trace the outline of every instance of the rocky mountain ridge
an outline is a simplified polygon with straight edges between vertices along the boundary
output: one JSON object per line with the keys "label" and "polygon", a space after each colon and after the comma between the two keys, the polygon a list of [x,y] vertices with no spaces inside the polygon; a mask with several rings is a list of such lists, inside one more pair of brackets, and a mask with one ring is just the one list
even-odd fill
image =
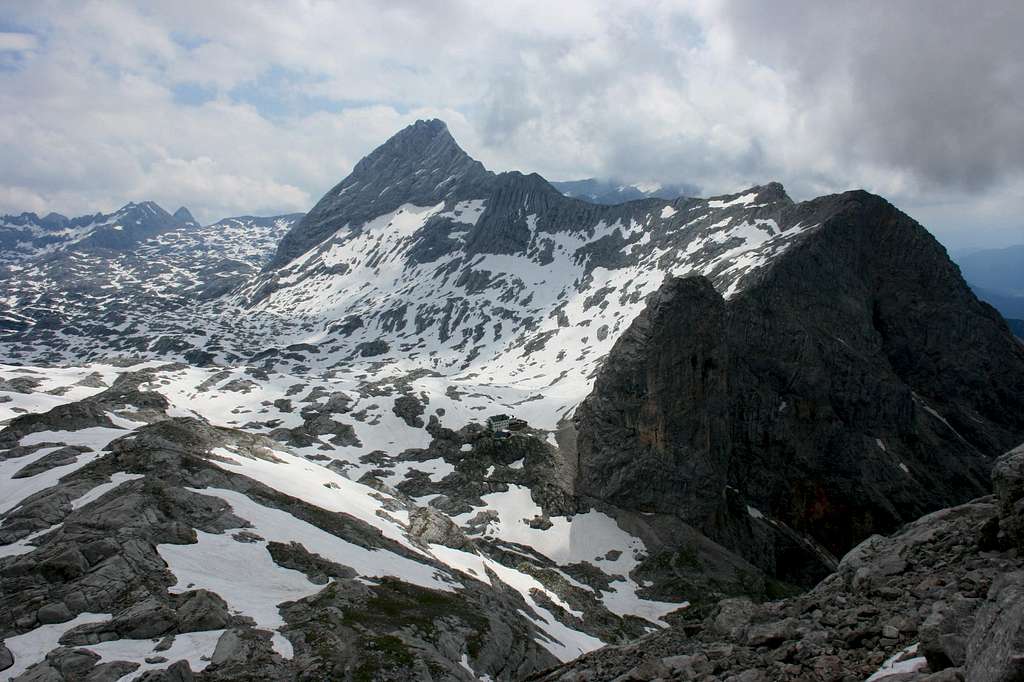
{"label": "rocky mountain ridge", "polygon": [[106,249],[124,251],[148,239],[173,229],[198,226],[187,209],[182,206],[173,216],[153,201],[129,203],[113,213],[68,218],[54,212],[41,218],[33,213],[0,216],[0,265],[14,263],[70,250]]}
{"label": "rocky mountain ridge", "polygon": [[[918,225],[886,202],[861,191],[815,200],[825,211],[816,234],[785,253],[751,285],[727,301],[704,278],[669,279],[612,349],[590,396],[577,411],[579,466],[577,491],[629,509],[666,512],[674,510],[710,536],[773,572],[784,565],[788,580],[813,584],[833,568],[816,547],[794,547],[788,531],[794,529],[839,556],[872,532],[890,532],[932,510],[984,495],[993,458],[1019,442],[1024,429],[1024,350],[995,311],[975,298],[939,244]],[[781,538],[766,540],[779,522],[787,529]]]}

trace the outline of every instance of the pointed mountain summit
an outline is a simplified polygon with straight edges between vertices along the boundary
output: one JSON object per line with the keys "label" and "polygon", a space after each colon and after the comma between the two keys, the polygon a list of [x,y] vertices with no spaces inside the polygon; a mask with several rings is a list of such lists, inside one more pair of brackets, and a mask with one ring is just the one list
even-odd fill
{"label": "pointed mountain summit", "polygon": [[180,226],[180,222],[163,208],[153,201],[130,202],[112,214],[105,216],[97,216],[96,226],[85,238],[78,242],[78,248],[100,248],[118,250],[128,249],[144,240]]}
{"label": "pointed mountain summit", "polygon": [[403,204],[432,205],[444,200],[480,194],[482,185],[488,184],[495,176],[460,148],[442,120],[419,121],[398,132],[357,164],[350,175],[326,194],[305,217],[298,227],[286,236],[269,267],[280,267],[348,224],[355,225],[397,208]]}
{"label": "pointed mountain summit", "polygon": [[460,179],[466,175],[486,173],[483,166],[463,151],[453,138],[444,122],[434,119],[427,121],[419,121],[400,131],[358,163],[350,176],[352,180],[372,181],[389,180],[404,180],[407,176],[421,171],[431,175],[444,173],[446,178]]}
{"label": "pointed mountain summit", "polygon": [[[53,229],[60,229],[70,220],[65,216],[55,212],[50,212],[45,216],[37,220],[42,226]],[[22,214],[23,217],[27,216],[36,217],[34,213]]]}
{"label": "pointed mountain summit", "polygon": [[[481,256],[513,256],[545,268],[559,260],[573,260],[587,277],[594,268],[616,269],[652,257],[654,245],[678,255],[678,267],[697,268],[719,275],[715,285],[735,291],[741,277],[769,262],[769,257],[753,259],[750,250],[780,248],[790,237],[780,213],[793,205],[779,184],[750,188],[740,193],[712,199],[645,199],[605,206],[566,196],[538,174],[513,171],[494,174],[464,152],[440,120],[419,121],[400,131],[369,154],[284,237],[262,273],[238,292],[246,307],[259,304],[281,288],[295,289],[297,283],[318,281],[327,272],[343,275],[365,267],[377,278],[381,259],[410,268],[447,259],[453,269],[467,268],[463,275],[474,289],[495,276],[493,268],[477,273],[470,262]],[[374,255],[364,262],[354,255],[355,247]],[[736,218],[724,232],[722,220],[727,214]],[[704,231],[716,233],[705,241],[697,237]],[[733,263],[730,257],[746,254],[744,261]],[[745,228],[740,216],[755,221]],[[715,210],[687,215],[701,207]]]}
{"label": "pointed mountain summit", "polygon": [[187,207],[181,206],[174,212],[173,217],[188,226],[198,227],[199,223],[195,219]]}

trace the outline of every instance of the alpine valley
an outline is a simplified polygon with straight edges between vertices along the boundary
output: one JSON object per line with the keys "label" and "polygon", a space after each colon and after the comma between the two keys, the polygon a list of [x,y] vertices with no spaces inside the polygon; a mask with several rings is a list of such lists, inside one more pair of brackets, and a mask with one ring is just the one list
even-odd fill
{"label": "alpine valley", "polygon": [[881,198],[858,190],[795,203],[776,182],[709,199],[653,196],[617,204],[585,201],[590,185],[562,193],[538,174],[492,173],[460,149],[443,122],[431,119],[405,128],[362,160],[305,215],[230,218],[201,227],[184,207],[172,215],[150,201],[83,218],[23,214],[0,219],[0,673],[13,680],[588,680],[962,680],[992,682],[1024,679],[1024,447],[1024,346],[994,309],[976,298],[943,248],[924,228]]}

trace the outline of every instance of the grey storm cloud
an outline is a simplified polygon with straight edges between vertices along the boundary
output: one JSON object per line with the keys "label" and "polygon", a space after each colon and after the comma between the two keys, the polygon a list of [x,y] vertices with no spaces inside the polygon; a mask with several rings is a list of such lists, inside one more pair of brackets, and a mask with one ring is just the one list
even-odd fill
{"label": "grey storm cloud", "polygon": [[535,171],[556,180],[592,177],[685,184],[712,195],[778,179],[796,199],[860,186],[887,196],[950,242],[1024,242],[1024,143],[1019,132],[1024,96],[1024,59],[1016,45],[1024,27],[1024,4],[1017,2],[721,2],[705,0],[622,3],[611,0],[405,3],[284,1],[235,4],[202,1],[68,3],[43,0],[2,4],[0,13],[0,212],[43,209],[82,214],[142,199],[189,205],[202,220],[230,214],[305,211],[373,147],[418,117],[443,117],[466,150],[495,170]]}
{"label": "grey storm cloud", "polygon": [[1024,4],[1013,1],[960,2],[953,0],[917,0],[897,3],[860,2],[838,3],[732,3],[722,15],[750,56],[774,67],[796,73],[793,89],[801,108],[811,113],[816,126],[826,127],[851,158],[866,159],[908,172],[938,187],[957,186],[970,190],[982,189],[1024,169],[1024,136],[1020,135],[1024,112],[1024,57],[1020,47],[1024,21]]}

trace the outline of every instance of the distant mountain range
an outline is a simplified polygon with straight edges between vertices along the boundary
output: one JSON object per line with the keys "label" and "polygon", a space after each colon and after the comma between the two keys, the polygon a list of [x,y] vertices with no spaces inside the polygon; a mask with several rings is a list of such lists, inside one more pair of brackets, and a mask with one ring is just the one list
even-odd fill
{"label": "distant mountain range", "polygon": [[[71,218],[53,214],[41,218],[31,213],[0,218],[0,276],[7,299],[0,307],[0,342],[21,337],[38,353],[57,352],[65,343],[80,344],[71,354],[77,359],[97,347],[98,337],[107,334],[117,339],[118,350],[138,349],[152,343],[179,347],[183,341],[164,340],[161,332],[148,330],[145,322],[166,314],[176,317],[174,326],[180,330],[188,318],[180,318],[183,306],[221,296],[257,273],[268,261],[281,238],[303,214],[262,217],[244,216],[229,218],[201,227],[185,207],[171,214],[154,202],[131,203],[113,213]],[[121,326],[127,318],[143,326],[130,334]],[[50,336],[45,342],[33,336],[34,332]]]}
{"label": "distant mountain range", "polygon": [[1024,320],[1020,319],[1010,318],[1006,318],[1012,332],[1018,337],[1024,339]]}
{"label": "distant mountain range", "polygon": [[698,187],[686,184],[630,183],[592,178],[579,180],[550,182],[550,184],[567,197],[578,198],[592,203],[612,205],[634,200],[648,198],[672,199],[697,195],[700,191]]}
{"label": "distant mountain range", "polygon": [[0,263],[12,263],[71,248],[79,249],[98,248],[123,250],[164,232],[184,227],[198,226],[188,209],[181,207],[172,215],[151,200],[138,203],[129,203],[113,213],[100,213],[72,218],[55,213],[40,217],[34,213],[0,216]]}
{"label": "distant mountain range", "polygon": [[961,253],[952,255],[959,266],[964,277],[978,296],[998,309],[1007,319],[1024,319],[1024,244],[997,249],[987,249]]}

